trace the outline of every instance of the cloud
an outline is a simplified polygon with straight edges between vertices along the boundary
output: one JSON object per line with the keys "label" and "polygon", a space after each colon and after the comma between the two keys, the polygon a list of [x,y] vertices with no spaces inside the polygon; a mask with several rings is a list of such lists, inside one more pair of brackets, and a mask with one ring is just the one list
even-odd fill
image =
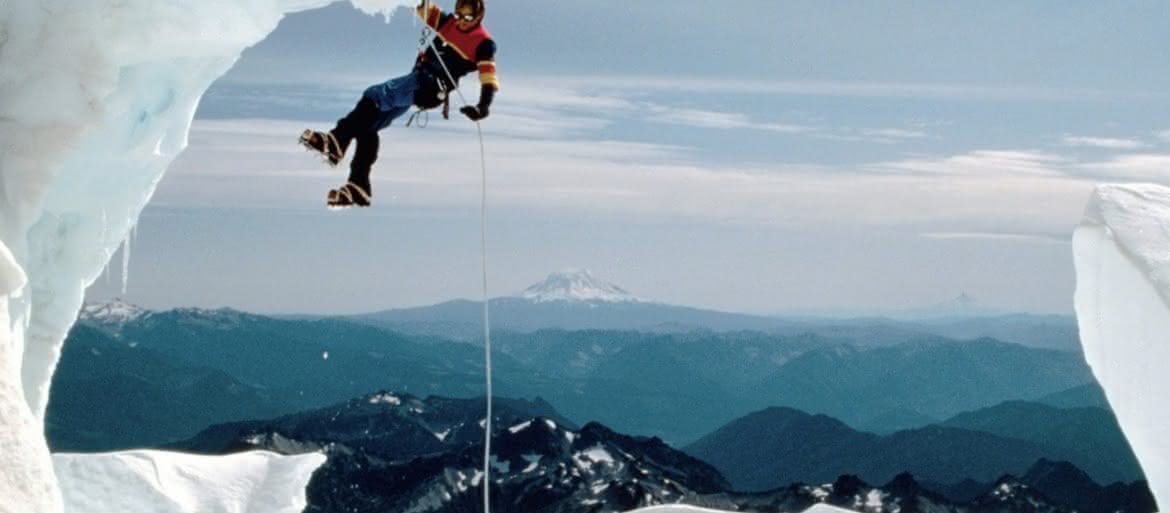
{"label": "cloud", "polygon": [[1132,150],[1147,147],[1147,144],[1137,140],[1116,138],[1075,136],[1064,136],[1061,143],[1066,146],[1081,147],[1089,147],[1118,150]]}
{"label": "cloud", "polygon": [[[937,233],[981,232],[957,227],[992,224],[1017,226],[1023,231],[1059,231],[1078,220],[1092,183],[1067,177],[1057,169],[1066,160],[1039,152],[985,150],[932,159],[922,158],[857,166],[784,163],[761,165],[718,164],[697,160],[694,149],[678,145],[572,138],[528,138],[491,132],[486,134],[488,192],[491,209],[532,209],[570,215],[585,212],[641,219],[661,219],[748,223],[798,227],[825,226],[918,225],[929,222]],[[234,206],[307,210],[321,208],[325,192],[344,181],[346,170],[330,168],[295,144],[301,122],[273,120],[195,120],[190,146],[175,162],[156,194],[156,206],[204,208]],[[383,131],[382,152],[372,175],[376,208],[465,209],[479,206],[481,179],[478,143],[471,133],[447,128],[422,130],[393,128]]]}
{"label": "cloud", "polygon": [[553,109],[585,110],[591,112],[609,113],[634,111],[640,108],[640,104],[629,99],[630,91],[624,91],[582,92],[583,87],[579,84],[550,84],[540,80],[532,81],[516,79],[516,85],[509,85],[505,93],[501,93],[500,98],[509,101],[513,99],[523,99],[517,103],[536,108]]}
{"label": "cloud", "polygon": [[[613,120],[601,117],[571,114],[524,106],[510,105],[504,108],[494,108],[492,116],[492,133],[520,137],[547,138],[559,138],[589,134],[600,132],[613,124]],[[429,113],[431,121],[443,121],[437,112]],[[463,117],[456,112],[451,115]]]}
{"label": "cloud", "polygon": [[[834,128],[760,120],[744,112],[710,110],[679,107],[658,102],[639,101],[626,96],[637,96],[641,92],[620,87],[600,87],[597,92],[584,95],[573,87],[586,87],[580,84],[530,87],[515,93],[515,97],[524,100],[509,103],[505,111],[518,110],[529,113],[532,119],[537,119],[575,116],[574,112],[588,112],[595,121],[592,125],[580,127],[602,129],[614,123],[613,118],[623,116],[658,123],[719,130],[751,130],[794,135],[801,134],[827,140],[874,142],[885,144],[894,144],[908,140],[926,138],[930,135],[921,129],[891,128],[875,128],[857,129],[844,127]],[[534,121],[532,125],[540,125],[541,121]]]}
{"label": "cloud", "polygon": [[929,134],[919,130],[912,130],[887,128],[885,129],[867,129],[862,131],[864,135],[881,138],[898,139],[923,138]]}
{"label": "cloud", "polygon": [[759,121],[744,113],[674,107],[661,103],[635,100],[642,92],[623,88],[601,88],[585,94],[580,89],[589,87],[579,84],[557,84],[547,85],[546,81],[538,80],[539,86],[521,86],[514,91],[509,88],[509,98],[523,98],[519,100],[504,99],[508,111],[519,110],[530,113],[532,118],[567,116],[571,113],[589,112],[587,119],[605,119],[609,121],[604,125],[594,124],[598,128],[603,128],[613,122],[614,117],[630,117],[660,123],[724,130],[729,129],[748,129],[790,134],[814,132],[818,128],[794,124]]}
{"label": "cloud", "polygon": [[1160,140],[1164,142],[1170,142],[1170,130],[1163,130],[1156,133],[1155,136]]}
{"label": "cloud", "polygon": [[920,234],[923,238],[938,240],[981,240],[1011,242],[1046,244],[1069,244],[1072,240],[1067,236],[1058,236],[1050,234],[1017,233],[997,232],[925,232]]}
{"label": "cloud", "polygon": [[[638,100],[641,91],[600,89],[587,92],[580,91],[581,84],[532,85],[522,80],[498,97],[492,120],[492,132],[516,137],[551,138],[596,135],[616,124],[632,121],[673,125],[715,130],[749,130],[788,135],[800,135],[833,141],[860,141],[884,144],[894,144],[930,136],[920,129],[827,127],[760,119],[743,112],[680,107],[657,101]],[[305,83],[263,84],[231,82],[217,85],[210,93],[198,116],[203,119],[231,119],[251,115],[259,119],[304,118],[314,120],[312,124],[330,124],[352,107],[356,91]],[[424,115],[426,121],[440,121],[439,111],[434,110]],[[469,127],[452,124],[451,130],[467,131]],[[442,122],[427,127],[445,127]],[[476,100],[471,94],[467,101]]]}
{"label": "cloud", "polygon": [[910,130],[894,128],[871,129],[837,128],[835,129],[819,131],[811,135],[816,138],[837,141],[878,143],[890,145],[902,143],[910,140],[930,137],[928,133],[918,130]]}
{"label": "cloud", "polygon": [[[676,91],[734,94],[839,97],[1020,101],[1097,101],[1115,98],[1117,93],[1113,91],[1005,84],[992,84],[976,85],[959,83],[905,82],[876,82],[813,80],[736,80],[695,77],[627,76],[594,76],[573,78],[571,83],[592,88],[650,91]],[[1126,93],[1129,98],[1137,99],[1151,97],[1155,93]],[[544,79],[546,83],[570,83],[568,78],[554,77]]]}
{"label": "cloud", "polygon": [[962,154],[945,157],[925,158],[915,158],[876,164],[868,167],[878,172],[900,174],[932,175],[943,176],[966,176],[990,178],[1007,175],[1018,176],[1059,177],[1068,174],[1063,168],[1073,163],[1070,159],[1052,153],[1024,150],[976,150]]}
{"label": "cloud", "polygon": [[718,129],[750,129],[792,134],[813,132],[818,129],[812,127],[789,124],[760,122],[754,121],[746,114],[735,112],[723,112],[693,109],[677,108],[662,105],[648,104],[643,107],[652,114],[650,120],[661,123],[676,124],[695,127]]}
{"label": "cloud", "polygon": [[1170,180],[1170,154],[1131,154],[1118,156],[1105,161],[1081,164],[1079,168],[1102,174],[1107,177],[1143,180]]}

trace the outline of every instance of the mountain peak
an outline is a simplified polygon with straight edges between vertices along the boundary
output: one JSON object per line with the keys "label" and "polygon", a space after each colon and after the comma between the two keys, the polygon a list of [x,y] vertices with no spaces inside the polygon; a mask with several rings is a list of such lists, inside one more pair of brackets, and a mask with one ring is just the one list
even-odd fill
{"label": "mountain peak", "polygon": [[641,300],[620,287],[594,276],[586,269],[571,268],[549,274],[546,279],[525,289],[521,294],[522,298],[537,302],[567,301],[572,302],[640,302]]}
{"label": "mountain peak", "polygon": [[110,324],[120,324],[134,320],[146,314],[147,310],[119,298],[115,298],[106,302],[98,303],[87,303],[83,305],[79,315],[79,319]]}

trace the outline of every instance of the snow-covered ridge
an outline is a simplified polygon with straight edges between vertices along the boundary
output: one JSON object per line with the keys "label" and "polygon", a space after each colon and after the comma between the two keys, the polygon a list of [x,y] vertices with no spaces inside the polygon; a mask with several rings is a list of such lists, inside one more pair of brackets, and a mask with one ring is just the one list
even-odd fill
{"label": "snow-covered ridge", "polygon": [[619,303],[640,302],[644,301],[620,287],[594,276],[587,269],[569,269],[552,273],[546,279],[527,288],[520,294],[521,298],[536,302],[553,302],[557,301],[580,302],[606,302]]}
{"label": "snow-covered ridge", "polygon": [[402,399],[390,392],[375,394],[368,399],[369,404],[387,404],[397,406],[402,404]]}
{"label": "snow-covered ridge", "polygon": [[108,324],[121,324],[133,321],[147,315],[150,311],[127,302],[119,298],[102,303],[88,303],[84,304],[79,314],[79,320]]}
{"label": "snow-covered ridge", "polygon": [[78,315],[78,321],[109,326],[119,326],[139,320],[151,318],[156,315],[163,315],[179,316],[191,320],[207,320],[220,322],[225,324],[247,318],[264,316],[241,311],[228,307],[211,308],[195,307],[183,307],[166,310],[151,310],[128,302],[119,298],[104,302],[84,303]]}

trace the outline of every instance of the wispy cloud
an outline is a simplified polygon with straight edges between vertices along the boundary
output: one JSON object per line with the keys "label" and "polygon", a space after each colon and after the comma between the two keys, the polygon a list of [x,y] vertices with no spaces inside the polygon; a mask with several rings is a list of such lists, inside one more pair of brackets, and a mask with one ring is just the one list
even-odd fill
{"label": "wispy cloud", "polygon": [[1066,146],[1081,147],[1089,147],[1118,150],[1129,150],[1140,149],[1148,146],[1145,142],[1132,139],[1113,138],[1105,137],[1071,136],[1066,135],[1062,139],[1062,144]]}
{"label": "wispy cloud", "polygon": [[1158,139],[1164,142],[1170,142],[1170,130],[1161,130],[1163,131],[1156,132],[1155,135]]}
{"label": "wispy cloud", "polygon": [[890,128],[884,129],[869,129],[863,130],[863,133],[868,136],[893,139],[901,139],[920,138],[927,137],[928,133],[918,130],[911,130]]}
{"label": "wispy cloud", "polygon": [[930,137],[925,131],[893,128],[871,129],[857,129],[845,127],[839,127],[832,129],[820,130],[810,135],[818,139],[852,142],[864,142],[890,145],[902,143],[912,140]]}
{"label": "wispy cloud", "polygon": [[1050,244],[1069,244],[1071,240],[1068,236],[1059,236],[1048,234],[1015,233],[1001,232],[926,232],[919,235],[925,238],[937,240],[984,240],[1027,243]]}
{"label": "wispy cloud", "polygon": [[523,101],[510,101],[508,109],[519,108],[538,117],[553,117],[569,115],[573,113],[590,113],[591,117],[599,118],[604,117],[612,122],[616,117],[633,117],[659,123],[723,130],[732,129],[744,129],[793,134],[813,132],[818,128],[804,125],[759,120],[741,112],[708,110],[679,107],[662,103],[635,99],[642,94],[640,90],[601,88],[585,94],[580,90],[589,88],[578,83],[548,85],[542,81],[540,86],[521,86],[513,95]]}
{"label": "wispy cloud", "polygon": [[[1078,220],[1091,184],[1062,175],[1055,167],[1065,161],[1057,156],[1027,151],[977,151],[955,156],[855,166],[782,163],[751,166],[705,163],[694,158],[693,149],[677,145],[569,138],[533,139],[492,133],[487,148],[490,202],[497,208],[547,209],[551,212],[593,212],[649,218],[689,219],[799,226],[919,224],[928,221],[936,226],[974,226],[991,221],[1035,231],[1057,230]],[[296,146],[294,138],[302,123],[270,120],[195,121],[190,148],[176,161],[156,196],[158,205],[209,207],[232,205],[310,209],[320,208],[326,190],[344,181],[345,169],[330,169]],[[480,190],[479,151],[474,139],[454,130],[398,129],[385,130],[382,152],[373,174],[376,205],[383,208],[459,209],[478,204]],[[980,232],[951,229],[936,232]]]}
{"label": "wispy cloud", "polygon": [[790,124],[756,121],[746,114],[735,112],[725,112],[671,107],[663,105],[648,104],[644,108],[653,114],[650,119],[657,122],[690,126],[703,128],[724,129],[750,129],[792,134],[813,132],[818,130],[814,127]]}
{"label": "wispy cloud", "polygon": [[[893,144],[929,137],[928,133],[916,127],[892,127],[860,128],[792,123],[732,110],[699,109],[674,105],[662,100],[648,101],[639,98],[640,91],[600,89],[583,93],[581,84],[535,85],[522,83],[512,87],[497,101],[492,120],[493,131],[503,135],[534,138],[561,138],[575,136],[599,136],[616,124],[631,122],[664,124],[714,130],[748,130],[795,136],[802,136],[825,140]],[[205,109],[201,110],[200,119],[221,119],[256,113],[259,120],[295,116],[314,120],[313,125],[330,124],[353,106],[355,91],[342,91],[317,84],[271,84],[263,85],[231,83],[218,86],[210,95]],[[438,111],[430,111],[423,119],[438,122],[428,127],[467,131],[467,126],[441,124]]]}
{"label": "wispy cloud", "polygon": [[619,91],[600,91],[583,92],[584,87],[579,84],[569,83],[557,85],[538,81],[532,82],[517,80],[517,84],[508,86],[507,93],[500,96],[506,101],[515,98],[524,99],[518,103],[535,108],[554,109],[585,110],[591,112],[609,113],[634,111],[640,108],[639,103],[629,99],[631,92],[627,90]]}
{"label": "wispy cloud", "polygon": [[903,174],[935,175],[940,176],[955,175],[988,177],[1008,175],[1021,176],[1040,176],[1057,177],[1066,174],[1061,168],[1072,163],[1071,159],[1058,155],[1044,152],[1024,150],[977,150],[958,155],[930,158],[914,158],[877,164],[870,167],[876,171]]}
{"label": "wispy cloud", "polygon": [[[589,94],[584,94],[573,87],[587,87],[580,83],[548,86],[530,87],[514,94],[524,100],[510,103],[505,111],[516,110],[530,114],[534,120],[576,116],[580,113],[590,113],[585,119],[598,120],[590,127],[601,129],[618,122],[617,118],[625,117],[649,122],[718,130],[752,130],[791,135],[802,135],[820,139],[842,141],[859,141],[884,144],[895,144],[911,140],[929,138],[930,134],[920,128],[921,123],[912,128],[900,127],[862,128],[822,126],[762,119],[744,112],[689,108],[656,101],[645,101],[636,99],[643,91],[609,87],[599,88]],[[541,125],[540,120],[532,125]],[[602,118],[609,122],[599,122]]]}
{"label": "wispy cloud", "polygon": [[1135,154],[1121,155],[1104,161],[1080,164],[1078,168],[1101,173],[1106,177],[1144,180],[1170,180],[1170,154]]}
{"label": "wispy cloud", "polygon": [[[732,80],[695,77],[625,76],[572,78],[572,83],[588,85],[593,88],[628,90],[683,91],[693,92],[768,95],[822,96],[827,97],[898,98],[972,100],[1026,101],[1081,101],[1104,100],[1118,97],[1116,91],[1009,84],[986,84],[978,85],[954,83],[912,82],[877,82],[806,80],[779,81],[775,80]],[[1126,93],[1129,98],[1141,98],[1157,96],[1162,93],[1138,92]],[[569,79],[557,77],[545,80],[569,84]]]}

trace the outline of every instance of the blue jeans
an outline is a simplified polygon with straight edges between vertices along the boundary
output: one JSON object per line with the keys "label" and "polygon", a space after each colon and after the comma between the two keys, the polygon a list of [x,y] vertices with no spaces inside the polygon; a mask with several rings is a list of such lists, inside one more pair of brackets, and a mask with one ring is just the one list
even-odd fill
{"label": "blue jeans", "polygon": [[418,87],[419,79],[416,70],[405,75],[371,86],[365,90],[362,97],[352,111],[338,121],[332,132],[344,152],[351,142],[355,142],[355,150],[350,163],[349,182],[364,188],[369,193],[373,193],[369,178],[373,164],[376,160],[380,143],[378,132],[387,127],[397,118],[409,110],[414,103],[415,94]]}
{"label": "blue jeans", "polygon": [[419,83],[417,71],[412,71],[407,74],[367,88],[362,97],[372,99],[380,112],[369,129],[373,131],[378,131],[390,125],[392,121],[406,112],[413,106],[416,91]]}

